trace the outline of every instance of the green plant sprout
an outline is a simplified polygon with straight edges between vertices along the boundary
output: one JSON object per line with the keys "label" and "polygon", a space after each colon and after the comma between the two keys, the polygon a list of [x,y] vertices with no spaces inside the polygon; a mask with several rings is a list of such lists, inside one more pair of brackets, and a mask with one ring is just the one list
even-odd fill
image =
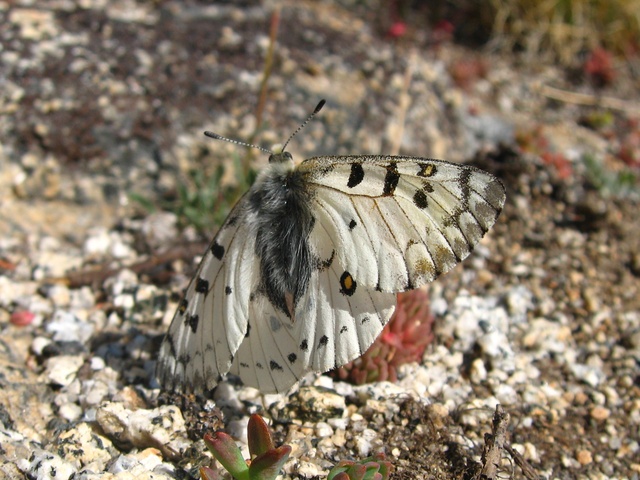
{"label": "green plant sprout", "polygon": [[620,198],[631,194],[638,191],[638,182],[639,178],[635,172],[628,168],[615,172],[606,169],[602,162],[598,160],[593,155],[587,154],[582,157],[586,168],[587,176],[594,186],[603,194]]}
{"label": "green plant sprout", "polygon": [[177,185],[176,190],[176,198],[170,201],[166,200],[156,203],[145,196],[134,193],[129,193],[129,198],[140,205],[143,209],[150,213],[154,212],[159,209],[173,212],[178,218],[179,223],[183,226],[191,225],[201,233],[210,233],[213,226],[220,226],[228,214],[236,200],[249,189],[256,177],[256,173],[252,168],[245,172],[238,155],[234,155],[232,161],[236,179],[231,185],[221,186],[221,181],[225,173],[224,165],[219,165],[211,175],[207,175],[202,169],[193,169],[188,172],[188,178]]}
{"label": "green plant sprout", "polygon": [[[249,418],[248,429],[248,443],[251,460],[245,461],[239,448],[231,437],[223,432],[216,432],[212,435],[206,434],[204,440],[207,447],[222,466],[232,475],[235,480],[273,480],[278,476],[292,449],[288,444],[275,448],[269,428],[261,416],[254,414]],[[222,477],[217,471],[203,466],[200,470],[202,480],[218,480]]]}
{"label": "green plant sprout", "polygon": [[358,462],[342,460],[329,473],[327,480],[387,480],[392,470],[392,466],[390,462],[385,460],[385,456],[382,452],[373,456],[368,457]]}

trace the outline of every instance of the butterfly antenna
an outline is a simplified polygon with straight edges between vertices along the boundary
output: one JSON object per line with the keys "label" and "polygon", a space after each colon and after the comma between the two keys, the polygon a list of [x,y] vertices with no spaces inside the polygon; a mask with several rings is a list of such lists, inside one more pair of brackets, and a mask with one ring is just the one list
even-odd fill
{"label": "butterfly antenna", "polygon": [[308,122],[322,109],[326,102],[323,98],[314,109],[314,110],[300,126],[293,132],[289,138],[282,147],[282,151],[284,152],[286,147],[291,140],[301,129],[305,127]]}
{"label": "butterfly antenna", "polygon": [[215,139],[225,141],[242,146],[254,148],[258,149],[266,153],[273,154],[273,152],[269,150],[259,146],[236,140],[224,137],[218,134],[208,131],[204,131],[205,136]]}

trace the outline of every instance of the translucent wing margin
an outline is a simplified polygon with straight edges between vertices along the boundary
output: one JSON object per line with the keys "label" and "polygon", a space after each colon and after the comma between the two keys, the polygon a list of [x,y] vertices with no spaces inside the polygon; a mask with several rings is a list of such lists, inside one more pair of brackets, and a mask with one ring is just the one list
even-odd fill
{"label": "translucent wing margin", "polygon": [[249,314],[249,298],[258,274],[258,267],[254,249],[254,237],[242,220],[243,198],[234,208],[206,251],[194,277],[190,283],[169,328],[168,332],[161,346],[156,375],[162,385],[169,390],[186,391],[198,391],[213,388],[230,369],[234,356],[246,334]]}
{"label": "translucent wing margin", "polygon": [[[379,156],[344,156],[340,157],[317,157],[306,160],[298,168],[305,173],[306,180],[315,187],[314,210],[319,214],[310,237],[310,243],[317,251],[321,261],[335,255],[339,264],[349,271],[360,285],[386,292],[397,292],[418,287],[432,281],[440,274],[448,271],[465,258],[496,220],[504,205],[506,189],[496,177],[474,167],[415,157]],[[328,247],[330,238],[340,247],[335,249]]]}

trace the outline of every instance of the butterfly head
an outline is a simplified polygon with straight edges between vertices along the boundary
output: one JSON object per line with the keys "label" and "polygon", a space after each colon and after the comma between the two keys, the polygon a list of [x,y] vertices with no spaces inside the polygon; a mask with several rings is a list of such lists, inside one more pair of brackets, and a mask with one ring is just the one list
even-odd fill
{"label": "butterfly head", "polygon": [[282,164],[289,163],[293,164],[293,158],[291,154],[286,151],[280,151],[282,152],[272,153],[269,157],[269,164]]}
{"label": "butterfly head", "polygon": [[269,164],[282,165],[291,168],[293,167],[293,156],[285,150],[286,147],[295,135],[320,111],[326,102],[323,98],[318,104],[314,110],[300,126],[295,130],[284,144],[284,145],[274,151],[268,150],[259,146],[231,139],[227,138],[215,133],[208,131],[203,132],[205,135],[211,138],[222,140],[239,145],[258,149],[262,151],[270,154],[269,159]]}

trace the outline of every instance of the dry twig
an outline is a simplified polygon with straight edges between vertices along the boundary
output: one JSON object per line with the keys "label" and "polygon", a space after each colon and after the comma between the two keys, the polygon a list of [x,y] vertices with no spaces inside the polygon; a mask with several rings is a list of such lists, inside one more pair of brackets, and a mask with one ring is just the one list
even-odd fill
{"label": "dry twig", "polygon": [[504,410],[502,406],[498,404],[494,415],[491,434],[485,434],[485,444],[482,455],[482,459],[483,467],[478,478],[489,480],[496,480],[501,462],[501,452],[505,446],[506,442],[506,433],[510,418],[509,414]]}
{"label": "dry twig", "polygon": [[556,88],[546,85],[541,85],[540,90],[541,94],[549,98],[566,103],[570,103],[587,106],[597,106],[614,110],[629,112],[636,112],[640,110],[640,106],[634,103],[629,101],[611,97],[599,96],[585,93],[573,92]]}
{"label": "dry twig", "polygon": [[[159,267],[177,260],[182,259],[190,261],[197,255],[202,254],[206,246],[201,242],[195,242],[190,244],[173,248],[168,251],[163,253],[130,265],[126,265],[115,267],[111,267],[112,263],[107,263],[85,270],[68,272],[64,278],[52,278],[47,280],[53,283],[63,283],[67,285],[71,288],[80,288],[81,286],[90,285],[98,289],[106,279],[115,275],[122,270],[127,269],[131,270],[138,275],[145,274],[150,274]],[[164,278],[156,279],[157,283],[163,283]],[[171,276],[171,272],[167,272],[167,276]]]}

